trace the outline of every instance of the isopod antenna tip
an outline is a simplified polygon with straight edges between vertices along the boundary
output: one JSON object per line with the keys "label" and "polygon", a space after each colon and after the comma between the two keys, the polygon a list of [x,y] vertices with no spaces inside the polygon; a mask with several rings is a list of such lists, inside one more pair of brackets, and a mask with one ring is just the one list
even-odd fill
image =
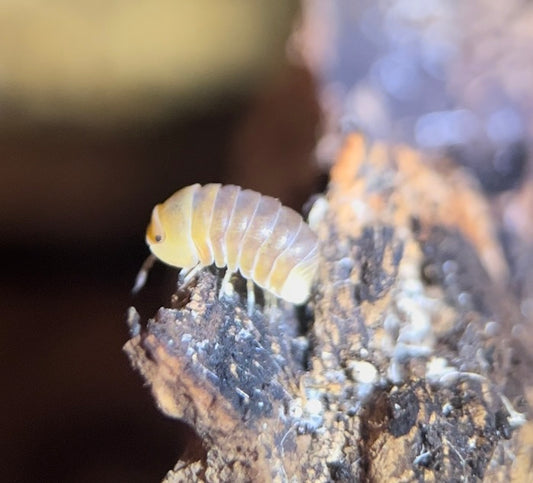
{"label": "isopod antenna tip", "polygon": [[143,287],[145,285],[148,275],[148,274],[154,263],[158,259],[151,253],[145,260],[142,265],[136,277],[134,285],[131,291],[133,295],[137,294]]}

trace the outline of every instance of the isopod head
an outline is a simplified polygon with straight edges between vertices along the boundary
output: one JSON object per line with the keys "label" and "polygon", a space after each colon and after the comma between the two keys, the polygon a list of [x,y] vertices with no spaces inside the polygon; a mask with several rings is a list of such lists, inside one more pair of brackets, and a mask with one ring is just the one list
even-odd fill
{"label": "isopod head", "polygon": [[200,185],[192,185],[178,191],[164,203],[156,205],[153,210],[151,220],[146,233],[146,241],[152,253],[160,260],[170,265],[186,269],[190,269],[198,264],[197,252],[191,239],[192,204],[194,192]]}

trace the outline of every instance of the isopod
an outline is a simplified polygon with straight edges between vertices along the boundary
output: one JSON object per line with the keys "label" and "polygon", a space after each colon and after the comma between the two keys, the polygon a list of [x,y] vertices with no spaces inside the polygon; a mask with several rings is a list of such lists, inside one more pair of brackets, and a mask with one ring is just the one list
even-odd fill
{"label": "isopod", "polygon": [[[253,294],[253,283],[276,296],[296,305],[302,304],[309,298],[314,277],[318,267],[319,253],[318,238],[298,213],[282,204],[275,198],[233,185],[209,184],[204,185],[194,184],[181,189],[161,204],[155,205],[146,233],[146,241],[153,255],[162,262],[182,269],[188,282],[200,269],[215,264],[218,268],[227,267],[222,287],[229,282],[231,276],[238,271],[248,282],[249,305],[251,288]],[[142,286],[153,259],[146,262],[137,279],[135,290]]]}

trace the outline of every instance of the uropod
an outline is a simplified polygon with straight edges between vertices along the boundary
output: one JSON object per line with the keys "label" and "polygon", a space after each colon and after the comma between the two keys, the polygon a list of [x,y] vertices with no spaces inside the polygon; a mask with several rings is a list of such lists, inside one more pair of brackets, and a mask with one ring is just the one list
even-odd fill
{"label": "uropod", "polygon": [[275,296],[297,305],[303,304],[309,298],[313,281],[318,267],[319,245],[317,237],[297,212],[281,204],[277,199],[234,185],[208,184],[204,185],[195,184],[179,190],[164,202],[155,206],[146,233],[146,241],[152,253],[143,265],[136,281],[134,291],[139,290],[145,282],[148,270],[156,258],[171,266],[182,268],[185,284],[189,283],[200,270],[213,264],[220,268],[227,267],[221,290],[221,294],[233,274],[239,272],[248,282],[248,311],[253,309],[253,283]]}

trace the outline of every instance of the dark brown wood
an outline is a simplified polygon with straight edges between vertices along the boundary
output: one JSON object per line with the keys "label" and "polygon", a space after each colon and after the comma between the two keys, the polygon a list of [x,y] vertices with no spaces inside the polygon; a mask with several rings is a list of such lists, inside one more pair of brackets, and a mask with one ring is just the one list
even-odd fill
{"label": "dark brown wood", "polygon": [[137,335],[139,323],[133,311],[130,316],[133,338],[124,346],[131,362],[150,386],[159,408],[167,415],[187,422],[198,436],[164,480],[169,482],[188,481],[504,481],[520,477],[529,460],[520,456],[519,438],[524,436],[526,406],[512,330],[519,318],[514,297],[506,288],[507,268],[486,204],[464,174],[450,166],[439,170],[407,149],[365,145],[360,137],[352,136],[333,169],[328,193],[316,202],[309,218],[322,243],[322,258],[314,294],[307,307],[296,310],[284,302],[275,307],[258,305],[250,318],[247,314],[244,291],[237,288],[233,296],[218,300],[220,274],[205,269],[190,290],[190,299],[161,309]]}

